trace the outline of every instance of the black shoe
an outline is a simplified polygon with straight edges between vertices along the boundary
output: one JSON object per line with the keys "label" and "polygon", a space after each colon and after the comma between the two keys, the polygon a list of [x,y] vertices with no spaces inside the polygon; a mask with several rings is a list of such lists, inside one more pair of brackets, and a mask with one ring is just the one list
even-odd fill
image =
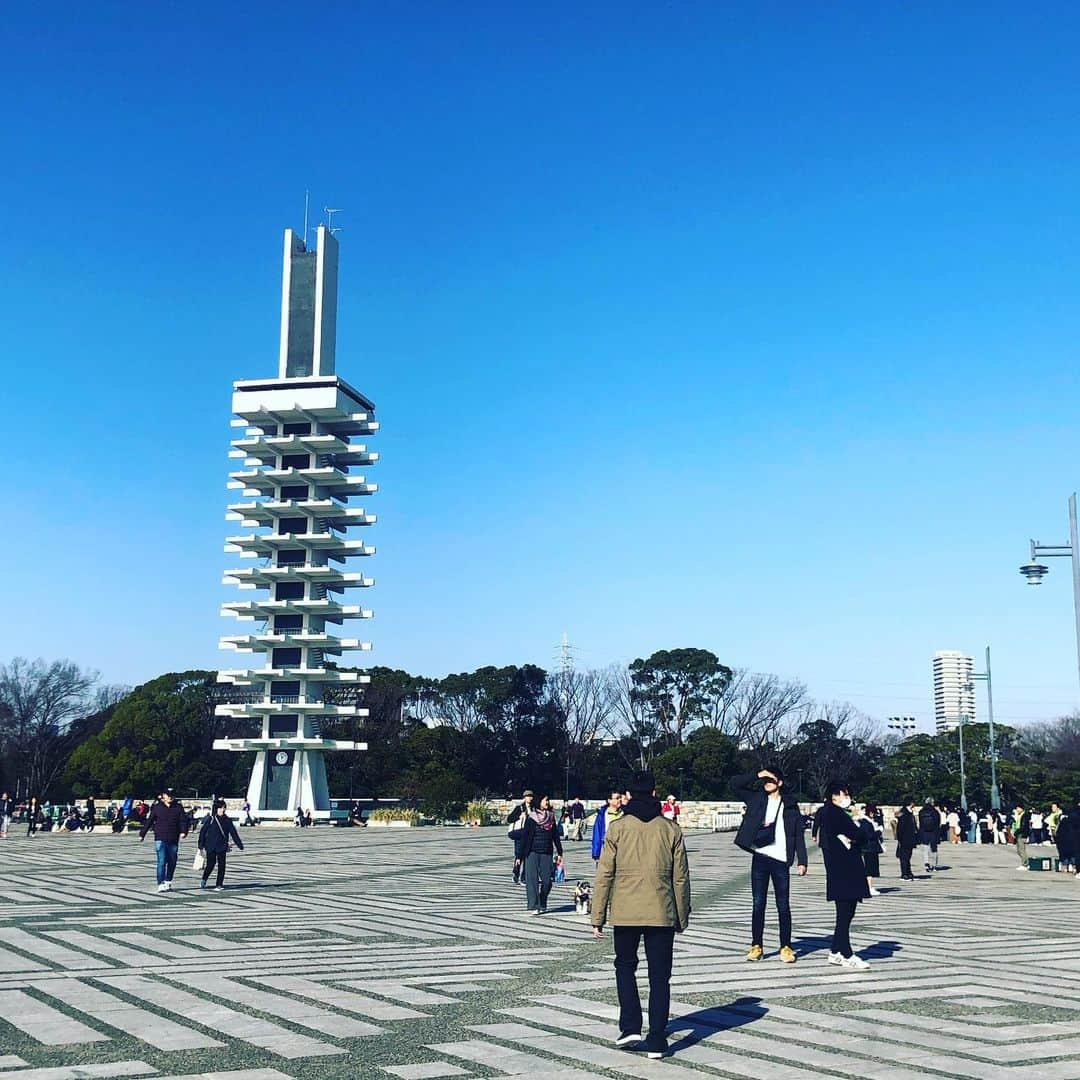
{"label": "black shoe", "polygon": [[655,1041],[648,1039],[642,1044],[642,1048],[649,1059],[660,1059],[668,1055],[669,1050],[666,1038],[661,1040]]}
{"label": "black shoe", "polygon": [[615,1041],[615,1046],[620,1048],[630,1046],[635,1046],[643,1041],[640,1032],[634,1033],[620,1032]]}

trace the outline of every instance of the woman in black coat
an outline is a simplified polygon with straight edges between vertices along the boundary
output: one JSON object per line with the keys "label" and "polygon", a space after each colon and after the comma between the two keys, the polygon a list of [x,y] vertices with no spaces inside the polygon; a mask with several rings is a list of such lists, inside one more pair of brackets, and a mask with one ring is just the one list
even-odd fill
{"label": "woman in black coat", "polygon": [[226,856],[232,842],[242,851],[244,846],[231,819],[226,815],[226,803],[222,800],[218,800],[213,803],[212,813],[204,819],[198,838],[198,849],[205,853],[206,859],[200,887],[205,889],[210,875],[216,864],[217,872],[215,891],[223,891],[226,866]]}
{"label": "woman in black coat", "polygon": [[1080,805],[1073,805],[1059,820],[1055,836],[1055,840],[1059,854],[1059,869],[1071,873],[1076,873],[1076,865],[1077,857],[1080,853]]}
{"label": "woman in black coat", "polygon": [[819,832],[827,880],[827,899],[836,904],[836,921],[828,963],[852,970],[868,970],[868,963],[854,954],[850,943],[849,930],[858,903],[870,896],[861,851],[862,833],[846,812],[852,801],[845,781],[832,781],[827,787],[825,803],[821,811]]}
{"label": "woman in black coat", "polygon": [[517,834],[515,857],[520,863],[526,888],[526,909],[529,914],[541,915],[546,913],[548,897],[552,886],[555,854],[562,858],[563,850],[549,798],[544,794],[536,803],[537,809],[530,809],[526,817],[523,829]]}

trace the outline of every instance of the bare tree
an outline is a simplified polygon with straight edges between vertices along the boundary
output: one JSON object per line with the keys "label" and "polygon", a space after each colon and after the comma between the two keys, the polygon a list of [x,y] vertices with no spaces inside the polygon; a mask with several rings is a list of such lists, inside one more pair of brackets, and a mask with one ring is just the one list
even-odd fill
{"label": "bare tree", "polygon": [[548,675],[545,687],[546,696],[555,706],[562,725],[566,759],[572,769],[582,748],[609,730],[611,717],[614,709],[613,688],[606,671],[593,669],[585,670],[568,667]]}
{"label": "bare tree", "polygon": [[805,685],[797,680],[784,680],[773,674],[756,673],[737,668],[722,693],[711,699],[704,725],[715,728],[734,739],[742,748],[755,749],[777,745],[803,721],[809,702]]}
{"label": "bare tree", "polygon": [[72,722],[94,710],[93,692],[98,679],[96,672],[82,670],[71,661],[28,661],[23,658],[16,658],[0,667],[0,746],[19,776],[27,778],[30,791],[44,796],[62,768],[70,748],[65,737]]}
{"label": "bare tree", "polygon": [[605,693],[610,704],[601,731],[614,741],[624,765],[631,770],[645,769],[650,765],[657,751],[657,742],[661,733],[653,712],[642,699],[628,669],[620,664],[613,664],[598,673],[605,685]]}

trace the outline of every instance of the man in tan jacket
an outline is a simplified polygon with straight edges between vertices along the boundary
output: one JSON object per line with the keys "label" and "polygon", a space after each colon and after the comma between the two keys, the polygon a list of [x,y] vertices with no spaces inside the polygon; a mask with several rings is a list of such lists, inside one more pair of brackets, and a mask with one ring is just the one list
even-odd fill
{"label": "man in tan jacket", "polygon": [[[668,1020],[674,935],[687,929],[691,906],[689,870],[681,828],[662,816],[652,773],[638,773],[630,785],[629,799],[621,817],[610,825],[603,842],[592,897],[592,933],[600,939],[605,922],[613,925],[616,983],[620,1007],[619,1033],[614,1044],[644,1050],[650,1058],[662,1058],[667,1052],[666,1029]],[[649,1029],[646,1041],[641,1040],[642,1014],[636,979],[639,946],[643,938],[648,966],[649,988]]]}

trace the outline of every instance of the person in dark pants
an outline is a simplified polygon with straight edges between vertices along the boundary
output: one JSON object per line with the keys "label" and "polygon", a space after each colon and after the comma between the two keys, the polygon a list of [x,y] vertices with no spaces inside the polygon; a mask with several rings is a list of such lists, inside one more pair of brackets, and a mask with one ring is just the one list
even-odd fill
{"label": "person in dark pants", "polygon": [[[605,923],[613,925],[616,981],[620,1012],[617,1046],[644,1050],[649,1058],[662,1058],[668,1051],[666,1032],[669,1011],[674,935],[687,929],[691,906],[690,878],[682,831],[676,823],[663,817],[651,773],[638,773],[632,782],[623,815],[607,827],[593,889],[591,919],[594,936],[600,940]],[[639,947],[643,939],[648,966],[649,990],[649,1037],[641,1040],[642,1014],[636,979]]]}
{"label": "person in dark pants", "polygon": [[37,831],[42,815],[41,807],[36,795],[29,800],[26,808],[27,836],[31,838]]}
{"label": "person in dark pants", "polygon": [[96,805],[93,797],[88,797],[85,806],[85,816],[84,816],[86,831],[93,832],[96,822]]}
{"label": "person in dark pants", "polygon": [[515,853],[526,888],[526,904],[527,914],[541,915],[546,913],[548,897],[551,889],[554,869],[553,859],[556,853],[561,857],[563,853],[563,847],[556,829],[555,819],[548,796],[544,795],[537,801],[537,809],[528,811],[523,828],[520,832]]}
{"label": "person in dark pants", "polygon": [[790,878],[789,867],[797,861],[799,876],[805,875],[807,868],[804,819],[794,796],[783,793],[784,777],[778,766],[760,770],[756,775],[748,774],[733,777],[731,785],[736,794],[746,805],[746,811],[734,840],[737,846],[751,853],[752,943],[746,957],[747,961],[759,961],[762,957],[766,905],[770,881],[779,921],[780,960],[792,964],[797,960],[792,947],[792,922],[789,898]]}
{"label": "person in dark pants", "polygon": [[[939,869],[939,856],[938,851],[942,822],[942,816],[929,797],[918,812],[919,836],[919,842],[923,848],[923,854],[924,866],[927,873]],[[931,865],[931,856],[933,856],[933,865]]]}
{"label": "person in dark pants", "polygon": [[515,852],[513,871],[513,880],[515,885],[519,884],[521,879],[521,864],[517,856],[517,849],[528,814],[533,806],[535,796],[533,790],[527,789],[523,793],[522,802],[513,808],[507,818],[508,835],[514,846]]}
{"label": "person in dark pants", "polygon": [[911,859],[918,842],[918,830],[914,814],[915,800],[909,796],[904,798],[904,803],[896,819],[896,854],[900,864],[900,871],[902,880],[915,881],[911,865]]}
{"label": "person in dark pants", "polygon": [[150,810],[139,834],[140,842],[144,841],[148,831],[153,830],[155,837],[157,888],[159,892],[171,891],[178,855],[179,840],[187,835],[189,827],[187,815],[182,805],[173,799],[171,791],[165,790]]}
{"label": "person in dark pants", "polygon": [[201,888],[205,889],[212,871],[217,868],[215,891],[223,891],[226,868],[226,856],[231,843],[235,843],[239,850],[245,849],[243,843],[239,837],[233,821],[227,816],[225,800],[216,800],[213,804],[211,815],[205,818],[198,837],[198,849],[206,853],[206,862],[202,873]]}
{"label": "person in dark pants", "polygon": [[829,783],[820,821],[820,835],[827,880],[827,899],[836,905],[836,921],[828,963],[852,970],[861,971],[869,969],[869,963],[854,954],[850,942],[849,929],[859,902],[869,897],[864,865],[860,850],[861,832],[847,812],[852,802],[847,783],[838,779]]}

